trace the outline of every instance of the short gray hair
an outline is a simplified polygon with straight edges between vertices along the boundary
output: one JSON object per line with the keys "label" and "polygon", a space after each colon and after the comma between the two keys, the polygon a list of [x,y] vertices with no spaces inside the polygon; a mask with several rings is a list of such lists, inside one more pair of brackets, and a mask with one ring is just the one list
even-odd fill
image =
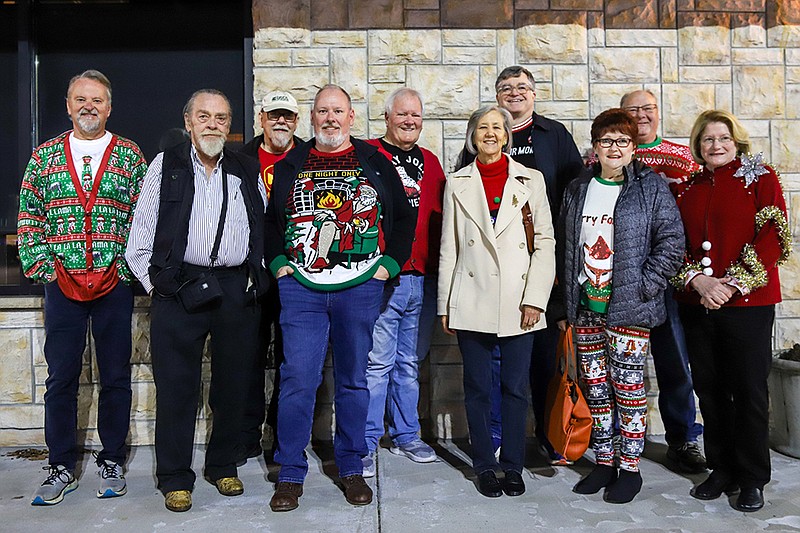
{"label": "short gray hair", "polygon": [[473,112],[468,121],[465,144],[467,151],[475,156],[478,152],[473,139],[478,123],[484,116],[493,111],[499,112],[503,118],[504,127],[507,137],[507,141],[503,148],[503,152],[507,153],[511,150],[513,133],[512,128],[512,118],[510,112],[496,104],[490,104],[482,107]]}
{"label": "short gray hair", "polygon": [[216,89],[205,88],[195,91],[190,97],[183,109],[183,116],[191,115],[192,113],[195,101],[198,97],[205,94],[222,97],[226,102],[229,112],[230,117],[232,118],[232,109],[230,101],[224,93]]}
{"label": "short gray hair", "polygon": [[312,109],[315,109],[318,101],[320,94],[326,90],[337,90],[344,94],[347,100],[349,109],[352,109],[352,101],[351,97],[347,91],[342,87],[338,85],[334,84],[326,84],[318,90],[314,98]]}
{"label": "short gray hair", "polygon": [[423,101],[420,93],[414,89],[406,87],[398,88],[390,94],[385,103],[385,115],[391,114],[395,101],[402,96],[412,96],[418,99],[420,106],[424,109]]}
{"label": "short gray hair", "polygon": [[631,91],[623,95],[620,100],[620,108],[625,108],[625,101],[629,98],[635,93],[640,92],[644,92],[648,94],[653,97],[653,98],[657,103],[658,99],[651,89],[638,89],[637,90]]}
{"label": "short gray hair", "polygon": [[108,78],[98,70],[90,69],[72,77],[68,85],[67,92],[67,98],[69,98],[70,93],[74,84],[81,79],[88,79],[99,83],[105,87],[107,91],[108,99],[110,105],[112,98],[112,93],[111,84]]}

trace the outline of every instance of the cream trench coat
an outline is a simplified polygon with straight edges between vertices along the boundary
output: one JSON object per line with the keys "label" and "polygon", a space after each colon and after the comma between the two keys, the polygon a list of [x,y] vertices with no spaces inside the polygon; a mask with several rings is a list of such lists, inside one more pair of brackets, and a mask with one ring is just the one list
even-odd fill
{"label": "cream trench coat", "polygon": [[[442,235],[438,284],[437,313],[448,316],[450,329],[489,333],[504,337],[530,332],[521,328],[522,304],[545,310],[555,277],[555,239],[543,175],[538,171],[527,168],[509,158],[509,171],[495,225],[492,227],[482,181],[475,162],[447,177],[444,197]],[[533,217],[535,235],[533,255],[528,254],[521,210],[525,201],[529,203]],[[542,312],[540,320],[532,330],[546,328],[545,316]]]}

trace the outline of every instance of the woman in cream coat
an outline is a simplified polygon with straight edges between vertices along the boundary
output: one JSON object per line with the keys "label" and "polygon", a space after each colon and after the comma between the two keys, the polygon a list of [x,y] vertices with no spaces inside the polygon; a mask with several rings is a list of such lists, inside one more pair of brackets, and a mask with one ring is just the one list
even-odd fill
{"label": "woman in cream coat", "polygon": [[[478,477],[478,490],[487,497],[516,496],[526,491],[521,475],[525,457],[526,418],[528,406],[528,378],[534,331],[546,327],[544,313],[555,276],[555,244],[550,212],[542,174],[517,163],[507,155],[511,142],[511,115],[505,110],[493,104],[475,111],[470,118],[467,130],[467,150],[477,154],[476,162],[448,176],[444,197],[442,238],[439,273],[438,310],[445,332],[456,335],[464,363],[464,395],[471,442],[473,467]],[[501,353],[501,390],[502,444],[499,462],[495,458],[490,429],[491,420],[492,352],[498,345]],[[528,204],[534,229],[533,254],[529,253],[523,218],[523,207]],[[498,468],[505,472],[501,483],[494,473]]]}

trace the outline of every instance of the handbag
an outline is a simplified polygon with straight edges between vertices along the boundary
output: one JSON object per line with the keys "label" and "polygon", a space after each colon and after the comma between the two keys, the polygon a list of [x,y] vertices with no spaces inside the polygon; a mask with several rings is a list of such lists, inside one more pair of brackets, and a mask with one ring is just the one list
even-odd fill
{"label": "handbag", "polygon": [[548,387],[546,410],[547,415],[546,426],[547,437],[554,450],[568,460],[573,461],[580,459],[588,448],[592,430],[593,420],[587,403],[576,381],[577,366],[571,326],[566,331],[561,333],[558,351],[559,369]]}
{"label": "handbag", "polygon": [[207,271],[203,271],[198,275],[184,282],[177,290],[177,297],[187,312],[195,312],[210,309],[220,303],[224,294],[218,280],[214,274],[214,267],[218,258],[218,253],[223,232],[228,203],[228,194],[227,173],[223,171],[222,178],[222,189],[223,195],[221,209],[215,238],[210,255],[210,264]]}

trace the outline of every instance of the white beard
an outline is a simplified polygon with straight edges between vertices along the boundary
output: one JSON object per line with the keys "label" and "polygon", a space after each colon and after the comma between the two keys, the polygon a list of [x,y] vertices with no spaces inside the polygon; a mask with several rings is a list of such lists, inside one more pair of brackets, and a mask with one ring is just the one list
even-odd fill
{"label": "white beard", "polygon": [[226,140],[226,136],[208,135],[200,136],[198,140],[199,150],[205,155],[209,157],[214,157],[220,154],[224,147]]}
{"label": "white beard", "polygon": [[326,134],[321,130],[315,133],[315,138],[317,143],[323,146],[334,149],[339,147],[346,141],[348,136],[340,130],[334,135]]}
{"label": "white beard", "polygon": [[279,150],[283,151],[289,146],[292,141],[292,134],[288,131],[272,130],[269,135],[270,142],[272,146]]}
{"label": "white beard", "polygon": [[99,116],[88,113],[80,115],[77,120],[78,124],[82,130],[88,133],[92,134],[97,132],[100,128],[100,121]]}

